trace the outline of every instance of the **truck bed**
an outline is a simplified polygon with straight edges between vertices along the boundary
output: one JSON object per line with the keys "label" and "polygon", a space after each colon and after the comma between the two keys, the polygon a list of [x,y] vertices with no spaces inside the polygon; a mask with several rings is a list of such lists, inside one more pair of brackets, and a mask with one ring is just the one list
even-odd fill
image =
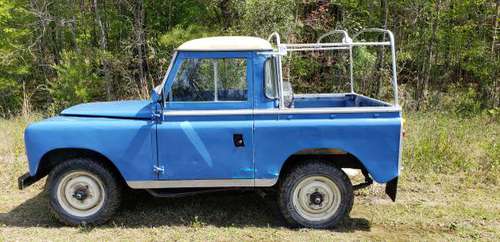
{"label": "truck bed", "polygon": [[392,105],[383,101],[364,96],[359,94],[353,93],[344,93],[342,94],[304,94],[294,95],[291,107],[298,108],[306,108],[339,107],[383,107],[390,106]]}

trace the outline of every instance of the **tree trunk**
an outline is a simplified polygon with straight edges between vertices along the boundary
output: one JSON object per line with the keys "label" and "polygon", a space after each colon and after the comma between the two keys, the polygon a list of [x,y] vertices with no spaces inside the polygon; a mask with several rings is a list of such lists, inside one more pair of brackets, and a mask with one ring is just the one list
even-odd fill
{"label": "tree trunk", "polygon": [[223,27],[224,30],[226,30],[230,27],[231,23],[231,17],[230,0],[222,0],[218,2],[218,6],[221,12],[221,20]]}
{"label": "tree trunk", "polygon": [[420,98],[423,99],[427,98],[428,93],[429,89],[429,85],[432,67],[432,65],[434,62],[435,55],[434,52],[434,47],[436,40],[436,33],[438,28],[438,24],[441,5],[441,0],[437,0],[435,8],[436,14],[436,19],[433,14],[430,20],[431,22],[431,37],[429,42],[428,51],[428,57],[425,69],[425,74],[423,86],[422,95]]}
{"label": "tree trunk", "polygon": [[146,79],[147,75],[147,71],[146,48],[144,28],[144,20],[145,16],[144,9],[144,0],[138,0],[135,2],[134,21],[134,30],[136,38],[136,47],[138,64],[139,78],[139,92],[140,96],[144,98],[149,95],[149,89],[148,84]]}
{"label": "tree trunk", "polygon": [[[383,78],[383,71],[385,55],[385,48],[383,47],[379,47],[377,51],[376,70],[376,82],[374,90],[372,88],[373,95],[378,98],[380,97],[381,93]],[[388,5],[387,0],[380,0],[380,8],[382,11],[381,17],[381,21],[383,24],[383,29],[387,29],[388,19]],[[380,37],[379,41],[385,41],[385,34]]]}
{"label": "tree trunk", "polygon": [[[499,56],[496,49],[497,49],[497,35],[499,27],[499,23],[498,19],[500,18],[500,0],[496,0],[495,14],[494,18],[493,31],[493,35],[491,49],[491,53],[494,61],[498,62],[498,60]],[[492,86],[490,89],[492,101],[492,106],[495,108],[499,106],[500,99],[498,96],[498,78],[497,74],[499,70],[495,69],[492,74],[492,77],[493,81]]]}
{"label": "tree trunk", "polygon": [[70,27],[71,34],[72,36],[73,46],[78,53],[80,53],[80,50],[78,46],[76,34],[77,31],[76,26],[76,18],[74,15],[71,20]]}
{"label": "tree trunk", "polygon": [[[71,33],[72,39],[73,48],[75,49],[77,53],[80,53],[80,50],[77,41],[77,35],[76,16],[76,12],[74,12],[73,16],[71,18],[70,24],[70,28],[69,28]],[[68,0],[68,4],[69,4],[72,6],[76,6],[77,4],[78,3],[74,0]],[[77,7],[78,8],[73,8],[72,11],[76,11],[74,10],[79,8]]]}
{"label": "tree trunk", "polygon": [[[95,14],[95,19],[96,23],[99,28],[99,47],[105,54],[107,51],[107,39],[106,30],[101,17],[97,2],[97,0],[93,0],[93,6]],[[111,101],[112,97],[112,82],[110,72],[110,65],[109,61],[105,55],[102,62],[103,64],[103,69],[104,77],[106,85],[106,99]]]}
{"label": "tree trunk", "polygon": [[495,52],[497,37],[497,32],[499,28],[499,23],[498,19],[500,16],[500,0],[496,0],[496,6],[495,15],[493,21],[493,36],[492,38],[491,51],[493,55]]}
{"label": "tree trunk", "polygon": [[31,0],[29,6],[29,11],[37,17],[33,23],[33,33],[36,37],[32,40],[27,49],[31,52],[31,48],[36,48],[34,55],[36,65],[34,65],[35,71],[40,73],[44,80],[49,80],[54,77],[55,73],[53,68],[50,67],[54,64],[58,64],[54,61],[58,60],[53,55],[53,41],[51,40],[52,34],[52,27],[50,27],[51,23],[54,21],[54,17],[50,13],[48,9],[49,2],[45,1],[41,1]]}

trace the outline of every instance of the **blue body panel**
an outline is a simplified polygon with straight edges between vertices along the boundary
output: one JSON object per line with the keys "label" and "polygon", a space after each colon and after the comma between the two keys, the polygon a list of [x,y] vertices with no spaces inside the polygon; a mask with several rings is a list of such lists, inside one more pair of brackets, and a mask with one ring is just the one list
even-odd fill
{"label": "blue body panel", "polygon": [[[160,179],[184,180],[227,179],[252,179],[254,176],[253,163],[253,121],[251,115],[242,115],[227,117],[194,117],[190,116],[176,117],[169,117],[167,113],[163,122],[158,125],[158,155],[160,164],[166,168],[164,173],[160,175]],[[245,145],[242,147],[236,147],[233,143],[233,134],[242,134]],[[170,146],[175,143],[175,147]]]}
{"label": "blue body panel", "polygon": [[[62,115],[29,125],[24,134],[31,176],[37,173],[40,161],[46,153],[56,149],[75,148],[92,150],[108,158],[118,169],[126,181],[182,180],[231,179],[277,179],[284,163],[290,156],[307,149],[335,149],[347,152],[358,158],[376,181],[383,183],[399,176],[401,121],[401,111],[383,112],[326,112],[298,114],[278,112],[277,101],[264,96],[264,63],[267,56],[248,51],[234,52],[179,52],[164,86],[164,96],[170,90],[177,70],[184,58],[247,58],[247,101],[200,102],[166,102],[158,123],[151,120],[153,112],[159,108],[157,104],[153,110],[151,101],[128,101],[93,103],[77,105],[62,111]],[[388,106],[380,102],[353,94],[338,97],[295,98],[294,109],[344,108],[351,110],[361,107]],[[206,111],[251,111],[226,115],[199,115],[195,113]],[[235,134],[243,136],[244,147],[236,147],[233,139]],[[153,166],[164,166],[164,174],[153,173]],[[188,110],[187,114],[168,115],[176,112]]]}
{"label": "blue body panel", "polygon": [[[158,177],[162,179],[180,180],[185,179],[191,180],[196,179],[253,179],[254,175],[253,164],[253,115],[223,116],[169,116],[167,111],[178,110],[220,110],[249,109],[253,108],[253,89],[252,62],[253,52],[181,52],[176,59],[171,73],[176,73],[183,60],[187,58],[246,58],[247,87],[248,99],[244,101],[204,102],[167,102],[165,106],[166,113],[163,117],[163,122],[157,125],[158,143],[158,158],[160,166],[164,166],[166,171]],[[233,143],[233,134],[242,134],[245,143],[244,147],[236,147]],[[171,86],[175,75],[170,75],[167,81],[167,88]],[[168,146],[173,143],[177,144],[174,150]],[[168,89],[164,90],[168,94]]]}
{"label": "blue body panel", "polygon": [[70,117],[59,116],[36,123],[30,125],[25,132],[25,140],[30,173],[32,176],[37,172],[39,163],[43,155],[50,151],[57,149],[70,148],[78,148],[92,150],[100,153],[113,162],[126,180],[150,180],[155,178],[152,169],[154,162],[154,147],[155,141],[154,130],[154,124],[149,120],[113,119],[108,118]]}
{"label": "blue body panel", "polygon": [[94,117],[98,116],[103,117],[110,117],[137,118],[150,119],[152,114],[151,107],[151,100],[129,100],[127,101],[99,102],[87,103],[77,105],[70,107],[66,109],[61,112],[62,115],[68,115],[87,116]]}
{"label": "blue body panel", "polygon": [[376,119],[373,115],[361,114],[337,114],[333,118],[331,114],[282,116],[277,120],[255,120],[255,163],[257,179],[277,178],[279,174],[284,161],[290,156],[306,149],[338,149],[352,154],[361,161],[376,181],[382,183],[387,182],[398,175],[398,161],[400,134],[400,121],[399,113],[382,113]]}

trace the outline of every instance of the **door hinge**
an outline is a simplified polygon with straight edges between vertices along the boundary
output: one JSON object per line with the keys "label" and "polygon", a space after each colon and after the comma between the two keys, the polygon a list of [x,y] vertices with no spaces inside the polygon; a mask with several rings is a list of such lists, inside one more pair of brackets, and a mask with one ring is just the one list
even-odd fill
{"label": "door hinge", "polygon": [[156,112],[153,112],[152,117],[153,122],[160,123],[161,123],[162,119],[162,115],[158,112],[154,111]]}
{"label": "door hinge", "polygon": [[153,166],[153,172],[157,173],[158,174],[163,174],[165,170],[164,166],[155,166],[157,165]]}

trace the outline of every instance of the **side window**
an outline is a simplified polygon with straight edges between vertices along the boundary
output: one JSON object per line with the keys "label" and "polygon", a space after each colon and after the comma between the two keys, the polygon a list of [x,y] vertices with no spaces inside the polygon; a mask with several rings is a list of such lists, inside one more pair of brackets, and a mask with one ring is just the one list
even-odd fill
{"label": "side window", "polygon": [[180,102],[184,101],[193,102],[235,101],[246,101],[248,97],[246,70],[247,66],[246,59],[240,58],[219,58],[215,59],[203,58],[190,58],[184,60],[177,72],[169,97],[170,101]]}
{"label": "side window", "polygon": [[247,64],[245,59],[233,58],[227,58],[223,59],[216,59],[214,63],[216,68],[214,68],[214,73],[219,73],[215,78],[215,82],[218,87],[218,95],[217,97],[219,101],[243,101],[247,100],[247,83],[246,68]]}
{"label": "side window", "polygon": [[276,63],[274,58],[270,58],[266,60],[265,65],[265,80],[264,85],[265,93],[266,97],[273,99],[278,98],[277,84],[276,67]]}
{"label": "side window", "polygon": [[212,64],[210,59],[185,59],[182,63],[176,75],[172,88],[171,97],[171,101],[214,101],[214,80],[212,68]]}

